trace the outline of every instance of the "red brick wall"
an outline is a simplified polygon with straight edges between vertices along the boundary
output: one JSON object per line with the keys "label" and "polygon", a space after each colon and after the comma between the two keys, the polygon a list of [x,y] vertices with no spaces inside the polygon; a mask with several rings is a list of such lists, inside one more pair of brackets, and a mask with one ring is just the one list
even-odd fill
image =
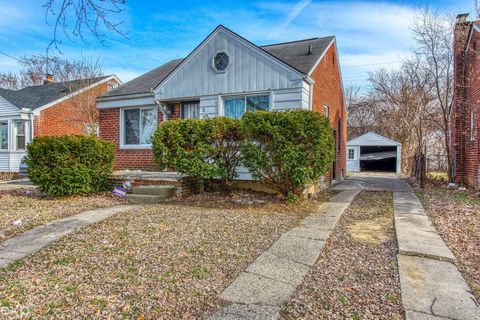
{"label": "red brick wall", "polygon": [[[116,154],[114,166],[115,170],[130,169],[152,170],[156,168],[152,160],[152,153],[151,149],[120,149],[120,108],[113,108],[111,109],[104,109],[100,110],[99,118],[100,128],[100,137],[105,140],[110,141],[115,145]],[[175,104],[174,112],[168,119],[178,119],[180,116],[180,104]],[[163,120],[163,114],[158,111],[158,123],[160,124]]]}
{"label": "red brick wall", "polygon": [[[472,22],[462,22],[455,25],[454,54],[454,74],[455,78],[454,99],[454,107],[452,115],[452,149],[455,160],[454,171],[455,169],[455,179],[458,184],[464,184],[473,187],[479,187],[480,137],[479,133],[480,127],[480,57],[478,53],[480,49],[480,33],[476,31],[473,32],[469,47],[465,52],[468,34]],[[473,141],[471,139],[471,114],[473,111],[474,117]]]}
{"label": "red brick wall", "polygon": [[[334,43],[328,50],[323,58],[311,75],[315,82],[313,86],[313,94],[312,109],[316,112],[324,113],[324,105],[328,106],[329,110],[329,117],[330,123],[335,131],[340,133],[340,144],[336,151],[336,178],[340,177],[341,171],[345,176],[346,168],[346,142],[347,136],[346,113],[344,105],[344,101],[340,74],[336,52],[336,46]],[[332,172],[326,176],[328,182],[332,180]]]}
{"label": "red brick wall", "polygon": [[[66,100],[41,111],[39,116],[35,116],[34,121],[34,137],[47,136],[55,136],[68,134],[83,135],[87,134],[85,125],[86,125],[88,118],[80,111],[77,103],[77,108],[73,102],[73,100],[82,101],[83,105],[87,105],[86,101],[92,100],[88,105],[95,107],[95,98],[103,93],[107,92],[107,82],[104,82],[95,87]],[[93,112],[97,112],[95,108]]]}

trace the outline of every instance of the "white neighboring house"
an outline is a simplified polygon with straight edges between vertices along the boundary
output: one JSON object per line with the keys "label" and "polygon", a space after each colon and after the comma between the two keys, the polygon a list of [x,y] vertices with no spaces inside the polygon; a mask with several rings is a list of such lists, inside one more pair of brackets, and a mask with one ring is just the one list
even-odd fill
{"label": "white neighboring house", "polygon": [[376,171],[386,171],[400,173],[401,171],[401,143],[395,141],[380,135],[373,132],[370,132],[347,142],[347,172]]}
{"label": "white neighboring house", "polygon": [[34,137],[70,134],[84,135],[89,134],[90,126],[94,125],[98,128],[98,124],[85,124],[83,119],[77,115],[80,111],[72,106],[72,97],[91,97],[94,104],[96,96],[115,88],[122,83],[115,75],[105,76],[61,82],[54,82],[52,75],[47,75],[47,79],[43,85],[31,86],[18,90],[11,90],[0,88],[0,172],[19,172],[21,161],[26,154],[26,147]]}

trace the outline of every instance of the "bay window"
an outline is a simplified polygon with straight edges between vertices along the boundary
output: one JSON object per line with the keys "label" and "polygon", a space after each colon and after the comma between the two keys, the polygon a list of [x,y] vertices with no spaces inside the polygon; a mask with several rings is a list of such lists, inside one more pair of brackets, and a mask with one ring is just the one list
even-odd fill
{"label": "bay window", "polygon": [[122,118],[123,134],[122,144],[128,146],[149,146],[151,143],[151,138],[157,126],[157,110],[155,106],[150,108],[142,108],[124,109]]}
{"label": "bay window", "polygon": [[255,111],[260,110],[269,111],[269,105],[270,97],[267,93],[267,95],[256,95],[224,98],[224,114],[226,117],[237,118],[241,118],[245,112],[249,111]]}
{"label": "bay window", "polygon": [[7,150],[8,148],[8,121],[4,121],[0,122],[0,150]]}

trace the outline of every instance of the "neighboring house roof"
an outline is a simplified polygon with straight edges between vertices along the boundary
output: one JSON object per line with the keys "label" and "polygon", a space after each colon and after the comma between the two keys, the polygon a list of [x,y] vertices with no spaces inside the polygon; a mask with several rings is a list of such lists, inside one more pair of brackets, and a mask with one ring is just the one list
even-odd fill
{"label": "neighboring house roof", "polygon": [[[281,61],[292,68],[305,75],[309,74],[326,51],[333,42],[335,37],[331,36],[320,38],[314,38],[261,46],[257,46],[225,27],[219,25],[202,43],[212,34],[220,28],[222,28],[240,37],[266,53]],[[140,94],[153,94],[152,90],[156,87],[168,77],[186,58],[181,58],[170,61],[136,78],[101,96],[100,99],[120,96]],[[193,52],[199,47],[197,46],[192,52]]]}
{"label": "neighboring house roof", "polygon": [[363,146],[401,146],[401,143],[395,141],[386,137],[385,137],[373,132],[369,132],[349,141],[347,143],[348,146],[354,146],[358,145]]}
{"label": "neighboring house roof", "polygon": [[4,89],[0,89],[0,95],[10,102],[18,108],[26,108],[34,110],[48,104],[65,97],[70,94],[110,77],[112,76],[102,76],[93,78],[61,82],[55,82],[42,85],[26,87],[16,91]]}

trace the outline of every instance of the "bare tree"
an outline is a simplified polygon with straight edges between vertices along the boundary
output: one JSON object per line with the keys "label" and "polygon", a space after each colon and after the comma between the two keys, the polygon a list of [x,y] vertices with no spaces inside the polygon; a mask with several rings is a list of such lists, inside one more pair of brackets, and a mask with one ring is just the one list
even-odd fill
{"label": "bare tree", "polygon": [[109,33],[113,32],[123,37],[127,37],[127,32],[121,29],[123,20],[117,21],[111,16],[119,16],[124,10],[125,0],[47,0],[43,7],[46,9],[45,19],[48,25],[51,18],[53,21],[53,37],[49,46],[53,46],[60,51],[58,46],[61,42],[61,32],[69,39],[79,38],[86,43],[86,33],[92,34],[104,45],[106,37],[105,31]]}
{"label": "bare tree", "polygon": [[421,60],[421,64],[422,72],[428,73],[432,88],[432,95],[433,99],[430,106],[427,110],[430,119],[438,128],[442,132],[445,151],[447,162],[449,179],[452,180],[452,159],[450,147],[450,126],[451,114],[453,106],[453,48],[452,44],[453,40],[453,22],[449,17],[438,12],[427,8],[422,10],[413,25],[412,32],[417,45],[415,52],[417,59]]}
{"label": "bare tree", "polygon": [[349,140],[357,137],[370,131],[374,131],[376,126],[375,103],[369,98],[369,94],[366,95],[362,93],[362,88],[358,86],[348,86],[345,91],[345,99],[348,116],[347,121],[348,131],[348,138]]}

